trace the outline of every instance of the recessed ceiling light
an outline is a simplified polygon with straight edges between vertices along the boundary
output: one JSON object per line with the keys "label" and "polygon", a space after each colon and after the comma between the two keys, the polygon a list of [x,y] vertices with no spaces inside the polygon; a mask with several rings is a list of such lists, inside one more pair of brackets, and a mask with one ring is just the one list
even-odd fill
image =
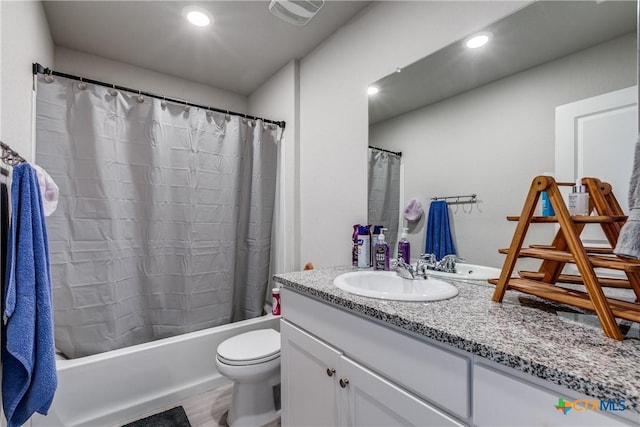
{"label": "recessed ceiling light", "polygon": [[211,21],[213,20],[211,14],[205,9],[200,7],[194,6],[188,6],[182,9],[182,16],[186,19],[192,24],[196,26],[203,27],[210,25]]}
{"label": "recessed ceiling light", "polygon": [[488,43],[492,37],[492,32],[482,32],[469,37],[465,42],[465,46],[468,48],[473,49],[481,47]]}
{"label": "recessed ceiling light", "polygon": [[378,87],[374,86],[369,86],[367,90],[368,95],[374,95],[378,93],[380,89]]}

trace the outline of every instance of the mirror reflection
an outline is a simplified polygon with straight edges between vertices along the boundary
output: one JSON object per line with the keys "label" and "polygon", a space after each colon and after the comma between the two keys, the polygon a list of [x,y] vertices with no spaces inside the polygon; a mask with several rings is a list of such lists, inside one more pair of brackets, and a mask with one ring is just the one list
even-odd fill
{"label": "mirror reflection", "polygon": [[[369,146],[402,153],[400,171],[395,190],[399,195],[397,230],[407,226],[414,259],[424,250],[427,238],[443,238],[442,228],[431,233],[427,226],[432,199],[448,197],[445,214],[457,255],[475,264],[501,267],[504,257],[497,250],[509,246],[515,225],[506,221],[506,216],[519,214],[533,177],[544,173],[555,174],[557,179],[570,180],[583,176],[595,176],[614,185],[614,193],[620,202],[626,198],[626,190],[613,182],[627,183],[631,173],[634,141],[637,135],[637,107],[636,2],[573,2],[549,1],[533,3],[481,31],[489,35],[489,43],[477,49],[467,49],[461,40],[372,84],[380,91],[369,97]],[[574,120],[558,114],[588,100],[604,105],[602,100],[621,91],[634,99],[615,109],[615,120],[605,119],[602,106],[595,122],[583,124],[594,136],[564,143],[558,135],[563,121]],[[382,193],[371,189],[372,169],[378,166],[370,162],[370,195],[375,195],[369,206],[369,223],[376,224]],[[555,228],[539,226],[527,234],[536,243],[550,241]],[[424,214],[411,222],[402,214],[415,199],[424,209]],[[460,204],[458,196],[477,195],[472,202]],[[370,157],[382,157],[384,152],[370,149]],[[572,156],[563,155],[562,143],[568,146]],[[604,155],[612,159],[603,163]]]}

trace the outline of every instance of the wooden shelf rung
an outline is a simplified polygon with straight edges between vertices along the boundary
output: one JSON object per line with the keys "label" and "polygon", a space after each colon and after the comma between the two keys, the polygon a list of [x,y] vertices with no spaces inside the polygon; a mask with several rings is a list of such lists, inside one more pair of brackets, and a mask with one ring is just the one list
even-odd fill
{"label": "wooden shelf rung", "polygon": [[[625,279],[614,278],[598,277],[598,280],[601,286],[605,287],[620,288],[631,288],[629,281]],[[560,274],[558,278],[558,282],[576,284],[585,284],[582,276],[578,275]],[[533,280],[542,280],[545,274],[540,272],[526,271],[519,271],[518,273],[521,278]]]}
{"label": "wooden shelf rung", "polygon": [[[625,259],[611,256],[592,255],[587,257],[594,267],[601,268],[606,268],[628,272],[640,272],[640,260]],[[575,263],[575,258],[571,253],[564,251],[560,251],[552,249],[530,248],[522,248],[519,253],[519,258],[528,257],[566,263]],[[510,250],[504,248],[497,250],[503,254],[507,254]]]}
{"label": "wooden shelf rung", "polygon": [[[575,223],[593,223],[600,224],[607,223],[626,222],[627,216],[614,215],[608,216],[594,215],[589,216],[571,216],[571,220]],[[559,219],[555,216],[532,216],[530,223],[557,223]],[[507,216],[507,221],[520,221],[520,216]]]}
{"label": "wooden shelf rung", "polygon": [[[613,248],[607,247],[589,247],[585,246],[585,250],[587,253],[600,254],[613,254]],[[557,249],[554,246],[550,245],[542,245],[537,244],[533,245],[530,245],[529,248],[540,249],[549,249],[553,250]]]}
{"label": "wooden shelf rung", "polygon": [[[507,286],[507,288],[561,303],[575,306],[584,309],[595,311],[594,306],[589,296],[586,292],[576,291],[537,281],[525,279],[511,278]],[[607,301],[615,317],[637,322],[640,322],[640,304],[623,301],[607,297]],[[497,285],[498,279],[492,279],[487,282]]]}

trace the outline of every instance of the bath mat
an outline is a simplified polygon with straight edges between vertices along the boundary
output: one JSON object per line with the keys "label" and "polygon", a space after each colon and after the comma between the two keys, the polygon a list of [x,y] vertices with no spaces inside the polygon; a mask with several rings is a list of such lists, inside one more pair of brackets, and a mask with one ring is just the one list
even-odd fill
{"label": "bath mat", "polygon": [[186,414],[182,406],[178,406],[168,410],[133,422],[121,427],[191,427]]}

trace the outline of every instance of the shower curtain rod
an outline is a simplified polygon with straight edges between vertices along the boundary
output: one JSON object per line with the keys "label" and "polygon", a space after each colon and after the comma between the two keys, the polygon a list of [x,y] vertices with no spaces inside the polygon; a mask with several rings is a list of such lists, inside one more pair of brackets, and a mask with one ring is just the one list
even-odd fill
{"label": "shower curtain rod", "polygon": [[55,71],[45,67],[38,63],[33,63],[33,75],[40,74],[57,76],[92,84],[116,89],[163,100],[177,104],[190,106],[203,109],[242,117],[254,120],[261,120],[265,123],[274,124],[284,130],[286,126],[286,121],[276,121],[223,109],[193,103],[147,92],[129,88],[122,86],[100,81],[64,73]]}
{"label": "shower curtain rod", "polygon": [[392,154],[394,154],[400,157],[402,156],[402,152],[396,152],[380,148],[372,146],[369,146],[369,148]]}

